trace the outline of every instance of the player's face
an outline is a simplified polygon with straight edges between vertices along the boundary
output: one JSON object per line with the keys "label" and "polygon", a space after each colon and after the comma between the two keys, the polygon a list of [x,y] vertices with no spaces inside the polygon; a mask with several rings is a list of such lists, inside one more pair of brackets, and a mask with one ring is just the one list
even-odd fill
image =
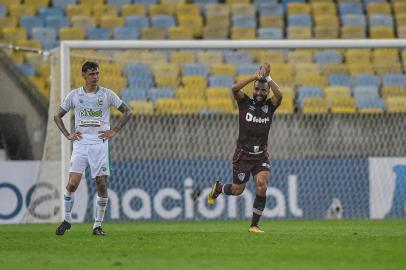
{"label": "player's face", "polygon": [[257,81],[254,84],[254,88],[253,97],[256,102],[261,102],[265,101],[269,93],[269,88],[268,83],[264,82],[265,83]]}
{"label": "player's face", "polygon": [[99,69],[98,68],[91,70],[87,70],[86,72],[82,73],[84,79],[86,83],[86,85],[91,86],[96,86],[98,85],[99,77]]}

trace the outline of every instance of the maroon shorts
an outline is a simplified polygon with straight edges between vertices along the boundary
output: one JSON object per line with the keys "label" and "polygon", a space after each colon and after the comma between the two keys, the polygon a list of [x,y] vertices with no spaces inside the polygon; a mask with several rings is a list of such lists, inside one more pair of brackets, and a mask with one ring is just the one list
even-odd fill
{"label": "maroon shorts", "polygon": [[236,148],[233,158],[233,184],[241,184],[246,183],[249,179],[251,173],[254,177],[258,173],[262,171],[270,171],[270,163],[268,151],[265,149],[263,153],[259,154],[251,154],[244,150]]}

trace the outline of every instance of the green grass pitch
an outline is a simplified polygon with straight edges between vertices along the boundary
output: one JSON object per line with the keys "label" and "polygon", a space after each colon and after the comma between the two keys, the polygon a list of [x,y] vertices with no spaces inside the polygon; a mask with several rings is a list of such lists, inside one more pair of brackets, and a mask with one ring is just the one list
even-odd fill
{"label": "green grass pitch", "polygon": [[262,226],[266,234],[252,234],[247,232],[248,221],[214,221],[105,223],[104,227],[109,236],[103,237],[96,237],[91,234],[91,224],[76,224],[63,236],[54,235],[56,224],[34,225],[0,225],[0,269],[58,269],[62,270],[73,269],[165,269],[188,270],[203,269],[207,270],[222,269],[244,270],[251,269],[307,269],[311,270],[350,269],[358,270],[365,269],[406,269],[406,220],[344,220],[339,221],[263,221]]}

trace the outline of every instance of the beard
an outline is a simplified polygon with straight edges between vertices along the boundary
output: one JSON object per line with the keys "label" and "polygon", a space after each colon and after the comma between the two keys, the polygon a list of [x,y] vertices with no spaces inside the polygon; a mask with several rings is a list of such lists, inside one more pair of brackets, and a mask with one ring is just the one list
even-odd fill
{"label": "beard", "polygon": [[253,96],[255,102],[261,104],[265,103],[267,96],[255,94]]}

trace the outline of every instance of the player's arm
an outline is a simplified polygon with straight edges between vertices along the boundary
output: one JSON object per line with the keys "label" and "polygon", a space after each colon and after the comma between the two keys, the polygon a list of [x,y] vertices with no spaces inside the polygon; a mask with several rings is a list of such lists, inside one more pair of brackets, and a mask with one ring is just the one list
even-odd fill
{"label": "player's arm", "polygon": [[274,82],[270,76],[271,67],[269,63],[265,63],[264,65],[266,72],[267,76],[266,78],[271,90],[273,94],[272,98],[271,96],[271,101],[272,103],[275,107],[276,108],[281,104],[283,97],[283,95],[281,91],[280,92],[280,87]]}
{"label": "player's arm", "polygon": [[99,132],[100,135],[98,136],[102,139],[109,139],[115,136],[120,129],[127,123],[130,118],[131,114],[132,114],[131,109],[126,103],[122,102],[122,103],[118,109],[122,114],[118,120],[117,124],[110,130],[103,131]]}
{"label": "player's arm", "polygon": [[237,101],[240,101],[244,99],[244,93],[242,90],[245,86],[254,81],[258,79],[258,74],[256,74],[244,80],[238,81],[233,85],[231,89],[234,97]]}
{"label": "player's arm", "polygon": [[130,118],[131,114],[132,114],[131,109],[124,101],[118,109],[122,114],[118,121],[118,122],[112,130],[116,132],[117,132],[127,123]]}
{"label": "player's arm", "polygon": [[62,117],[67,113],[63,108],[59,107],[54,116],[54,120],[59,129],[65,137],[69,140],[80,140],[81,138],[81,133],[79,132],[74,132],[70,134],[67,130],[62,120]]}

